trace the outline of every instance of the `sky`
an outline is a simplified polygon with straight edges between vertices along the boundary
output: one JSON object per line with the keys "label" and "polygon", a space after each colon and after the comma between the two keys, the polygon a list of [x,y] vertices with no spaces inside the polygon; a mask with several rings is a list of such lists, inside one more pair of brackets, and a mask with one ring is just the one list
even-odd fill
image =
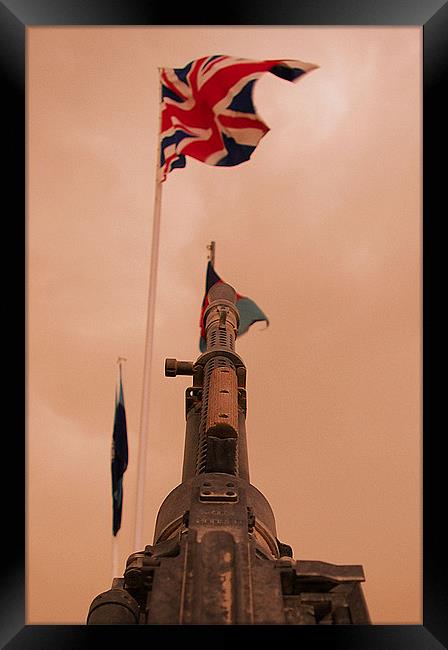
{"label": "sky", "polygon": [[270,129],[248,161],[234,168],[213,167],[189,158],[185,169],[172,170],[163,186],[144,504],[144,544],[152,544],[156,516],[163,499],[181,480],[184,433],[184,394],[191,377],[164,378],[164,359],[195,360],[199,355],[199,317],[205,282],[208,243],[216,240],[216,271],[241,294],[252,298],[269,317],[270,327],[257,323],[235,343],[247,366],[247,431],[251,483],[265,494],[274,511],[279,540],[292,546],[295,559],[362,565],[367,576],[363,588],[373,624],[422,624],[421,237],[421,93],[421,27],[33,27],[27,29],[27,503],[26,624],[84,624],[92,598],[111,587],[113,554],[110,460],[118,356],[125,357],[123,376],[129,445],[129,465],[124,477],[123,524],[115,542],[120,576],[133,547],[141,407],[158,130],[158,67],[182,67],[197,57],[219,54],[255,59],[297,59],[319,65],[294,84],[265,73],[255,86],[253,103]]}

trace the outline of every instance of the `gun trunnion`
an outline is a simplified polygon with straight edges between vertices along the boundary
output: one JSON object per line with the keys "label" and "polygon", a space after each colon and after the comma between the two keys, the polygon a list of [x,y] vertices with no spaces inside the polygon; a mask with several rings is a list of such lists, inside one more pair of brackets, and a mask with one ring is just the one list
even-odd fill
{"label": "gun trunnion", "polygon": [[335,565],[318,561],[293,560],[291,547],[279,541],[272,509],[264,495],[250,483],[246,435],[246,370],[243,360],[234,350],[239,318],[235,290],[223,282],[214,285],[208,295],[209,304],[204,314],[207,349],[194,363],[166,359],[165,376],[191,375],[193,380],[185,395],[186,429],[182,481],[165,499],[158,513],[153,544],[129,556],[123,577],[114,579],[111,589],[97,596],[90,607],[86,624],[220,624],[369,624],[370,620],[361,586],[364,576],[362,565]]}

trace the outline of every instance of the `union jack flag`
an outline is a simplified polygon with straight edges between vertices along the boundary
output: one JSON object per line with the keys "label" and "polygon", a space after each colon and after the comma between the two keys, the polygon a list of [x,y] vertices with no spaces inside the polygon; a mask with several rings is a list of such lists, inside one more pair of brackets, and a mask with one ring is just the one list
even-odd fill
{"label": "union jack flag", "polygon": [[262,137],[268,132],[269,128],[256,113],[252,98],[252,93],[255,82],[263,73],[268,72],[289,81],[296,81],[301,75],[319,66],[314,64],[291,60],[273,60],[257,61],[221,55],[214,55],[192,61],[183,68],[162,68],[160,72],[161,78],[161,111],[160,182],[164,181],[171,170],[186,166],[186,155],[208,164],[219,166],[234,166],[248,160]]}

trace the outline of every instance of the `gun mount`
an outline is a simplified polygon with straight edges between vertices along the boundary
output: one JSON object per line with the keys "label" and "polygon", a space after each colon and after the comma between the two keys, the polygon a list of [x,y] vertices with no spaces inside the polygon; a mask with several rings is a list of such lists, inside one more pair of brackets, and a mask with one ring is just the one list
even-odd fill
{"label": "gun mount", "polygon": [[360,565],[335,565],[318,561],[294,560],[291,547],[279,541],[272,509],[263,494],[250,483],[246,435],[246,369],[243,361],[235,351],[235,342],[239,319],[234,288],[224,283],[216,283],[208,294],[209,304],[204,315],[207,346],[195,363],[166,359],[165,376],[191,375],[193,380],[185,395],[186,428],[182,482],[166,497],[158,513],[153,544],[129,556],[123,577],[114,579],[111,589],[97,596],[90,606],[87,624],[293,624],[369,624],[370,620],[361,587],[365,575]]}

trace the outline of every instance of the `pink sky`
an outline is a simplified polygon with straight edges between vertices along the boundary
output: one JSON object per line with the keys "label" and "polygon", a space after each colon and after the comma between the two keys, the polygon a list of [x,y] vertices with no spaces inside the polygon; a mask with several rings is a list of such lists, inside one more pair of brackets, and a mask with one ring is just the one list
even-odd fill
{"label": "pink sky", "polygon": [[145,508],[144,543],[152,543],[155,519],[162,500],[181,480],[184,427],[184,393],[189,377],[164,378],[165,357],[192,360],[198,358],[199,316],[205,280],[206,244],[216,240],[216,271],[242,294],[253,298],[270,318],[270,328],[258,323],[236,345],[248,368],[248,439],[251,482],[266,495],[275,513],[279,539],[293,547],[295,558],[364,566],[364,593],[374,623],[421,624],[421,28],[222,27],[28,28],[28,228],[27,623],[84,623],[92,597],[110,587],[112,559],[110,457],[117,356],[127,357],[123,375],[130,454],[124,485],[124,516],[118,540],[120,571],[133,548],[138,441],[151,241],[158,111],[158,66],[180,67],[201,56],[220,53],[255,59],[301,59],[321,66],[293,84],[267,74],[257,84],[253,99],[269,130],[249,162],[233,168],[214,168],[188,158],[186,169],[172,171],[163,187]]}

